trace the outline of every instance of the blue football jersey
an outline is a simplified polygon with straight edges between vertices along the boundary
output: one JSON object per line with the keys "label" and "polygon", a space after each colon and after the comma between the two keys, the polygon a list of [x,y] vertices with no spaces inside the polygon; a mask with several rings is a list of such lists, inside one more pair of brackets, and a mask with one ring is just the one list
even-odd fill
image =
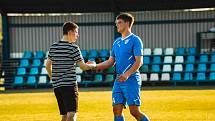
{"label": "blue football jersey", "polygon": [[138,36],[131,33],[131,34],[127,36],[127,37],[123,39],[122,37],[117,38],[113,44],[111,55],[111,56],[115,58],[116,66],[116,71],[119,75],[120,74],[124,73],[132,67],[135,62],[135,56],[143,56],[143,46],[142,41]]}

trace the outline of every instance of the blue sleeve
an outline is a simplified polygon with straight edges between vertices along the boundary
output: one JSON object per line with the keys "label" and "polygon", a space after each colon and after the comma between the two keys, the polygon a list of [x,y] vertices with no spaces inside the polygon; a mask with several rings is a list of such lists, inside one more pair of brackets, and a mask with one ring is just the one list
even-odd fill
{"label": "blue sleeve", "polygon": [[115,46],[115,42],[112,47],[111,53],[110,56],[115,57],[115,48],[114,50]]}
{"label": "blue sleeve", "polygon": [[135,56],[143,56],[143,45],[142,41],[138,36],[136,39],[135,37],[133,49],[134,55]]}

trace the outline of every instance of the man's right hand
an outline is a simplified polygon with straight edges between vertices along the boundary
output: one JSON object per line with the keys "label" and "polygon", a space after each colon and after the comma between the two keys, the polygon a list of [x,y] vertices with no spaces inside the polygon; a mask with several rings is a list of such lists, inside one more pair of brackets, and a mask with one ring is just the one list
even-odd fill
{"label": "man's right hand", "polygon": [[92,70],[96,70],[97,69],[96,64],[96,62],[94,61],[88,61],[86,64],[93,66]]}

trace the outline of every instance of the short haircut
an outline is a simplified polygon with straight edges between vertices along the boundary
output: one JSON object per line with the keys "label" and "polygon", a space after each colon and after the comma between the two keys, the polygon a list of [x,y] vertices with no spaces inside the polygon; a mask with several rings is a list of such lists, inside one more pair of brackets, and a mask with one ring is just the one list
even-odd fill
{"label": "short haircut", "polygon": [[78,29],[78,25],[73,22],[67,21],[69,22],[65,22],[63,26],[63,35],[67,35],[69,31],[74,31],[77,27]]}
{"label": "short haircut", "polygon": [[132,15],[129,13],[123,13],[119,14],[116,18],[116,20],[121,19],[126,22],[129,22],[129,27],[131,27],[132,26],[134,22],[134,18],[133,15]]}

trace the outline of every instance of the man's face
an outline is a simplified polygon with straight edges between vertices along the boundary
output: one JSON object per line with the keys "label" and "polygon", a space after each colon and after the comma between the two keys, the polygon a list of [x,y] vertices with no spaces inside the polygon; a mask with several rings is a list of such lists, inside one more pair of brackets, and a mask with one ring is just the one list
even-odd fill
{"label": "man's face", "polygon": [[78,29],[77,27],[74,31],[69,31],[68,34],[72,41],[73,40],[77,40],[79,38]]}
{"label": "man's face", "polygon": [[129,28],[128,23],[129,22],[125,22],[125,21],[121,19],[117,19],[116,22],[117,31],[120,33],[124,32],[127,28],[128,26]]}

